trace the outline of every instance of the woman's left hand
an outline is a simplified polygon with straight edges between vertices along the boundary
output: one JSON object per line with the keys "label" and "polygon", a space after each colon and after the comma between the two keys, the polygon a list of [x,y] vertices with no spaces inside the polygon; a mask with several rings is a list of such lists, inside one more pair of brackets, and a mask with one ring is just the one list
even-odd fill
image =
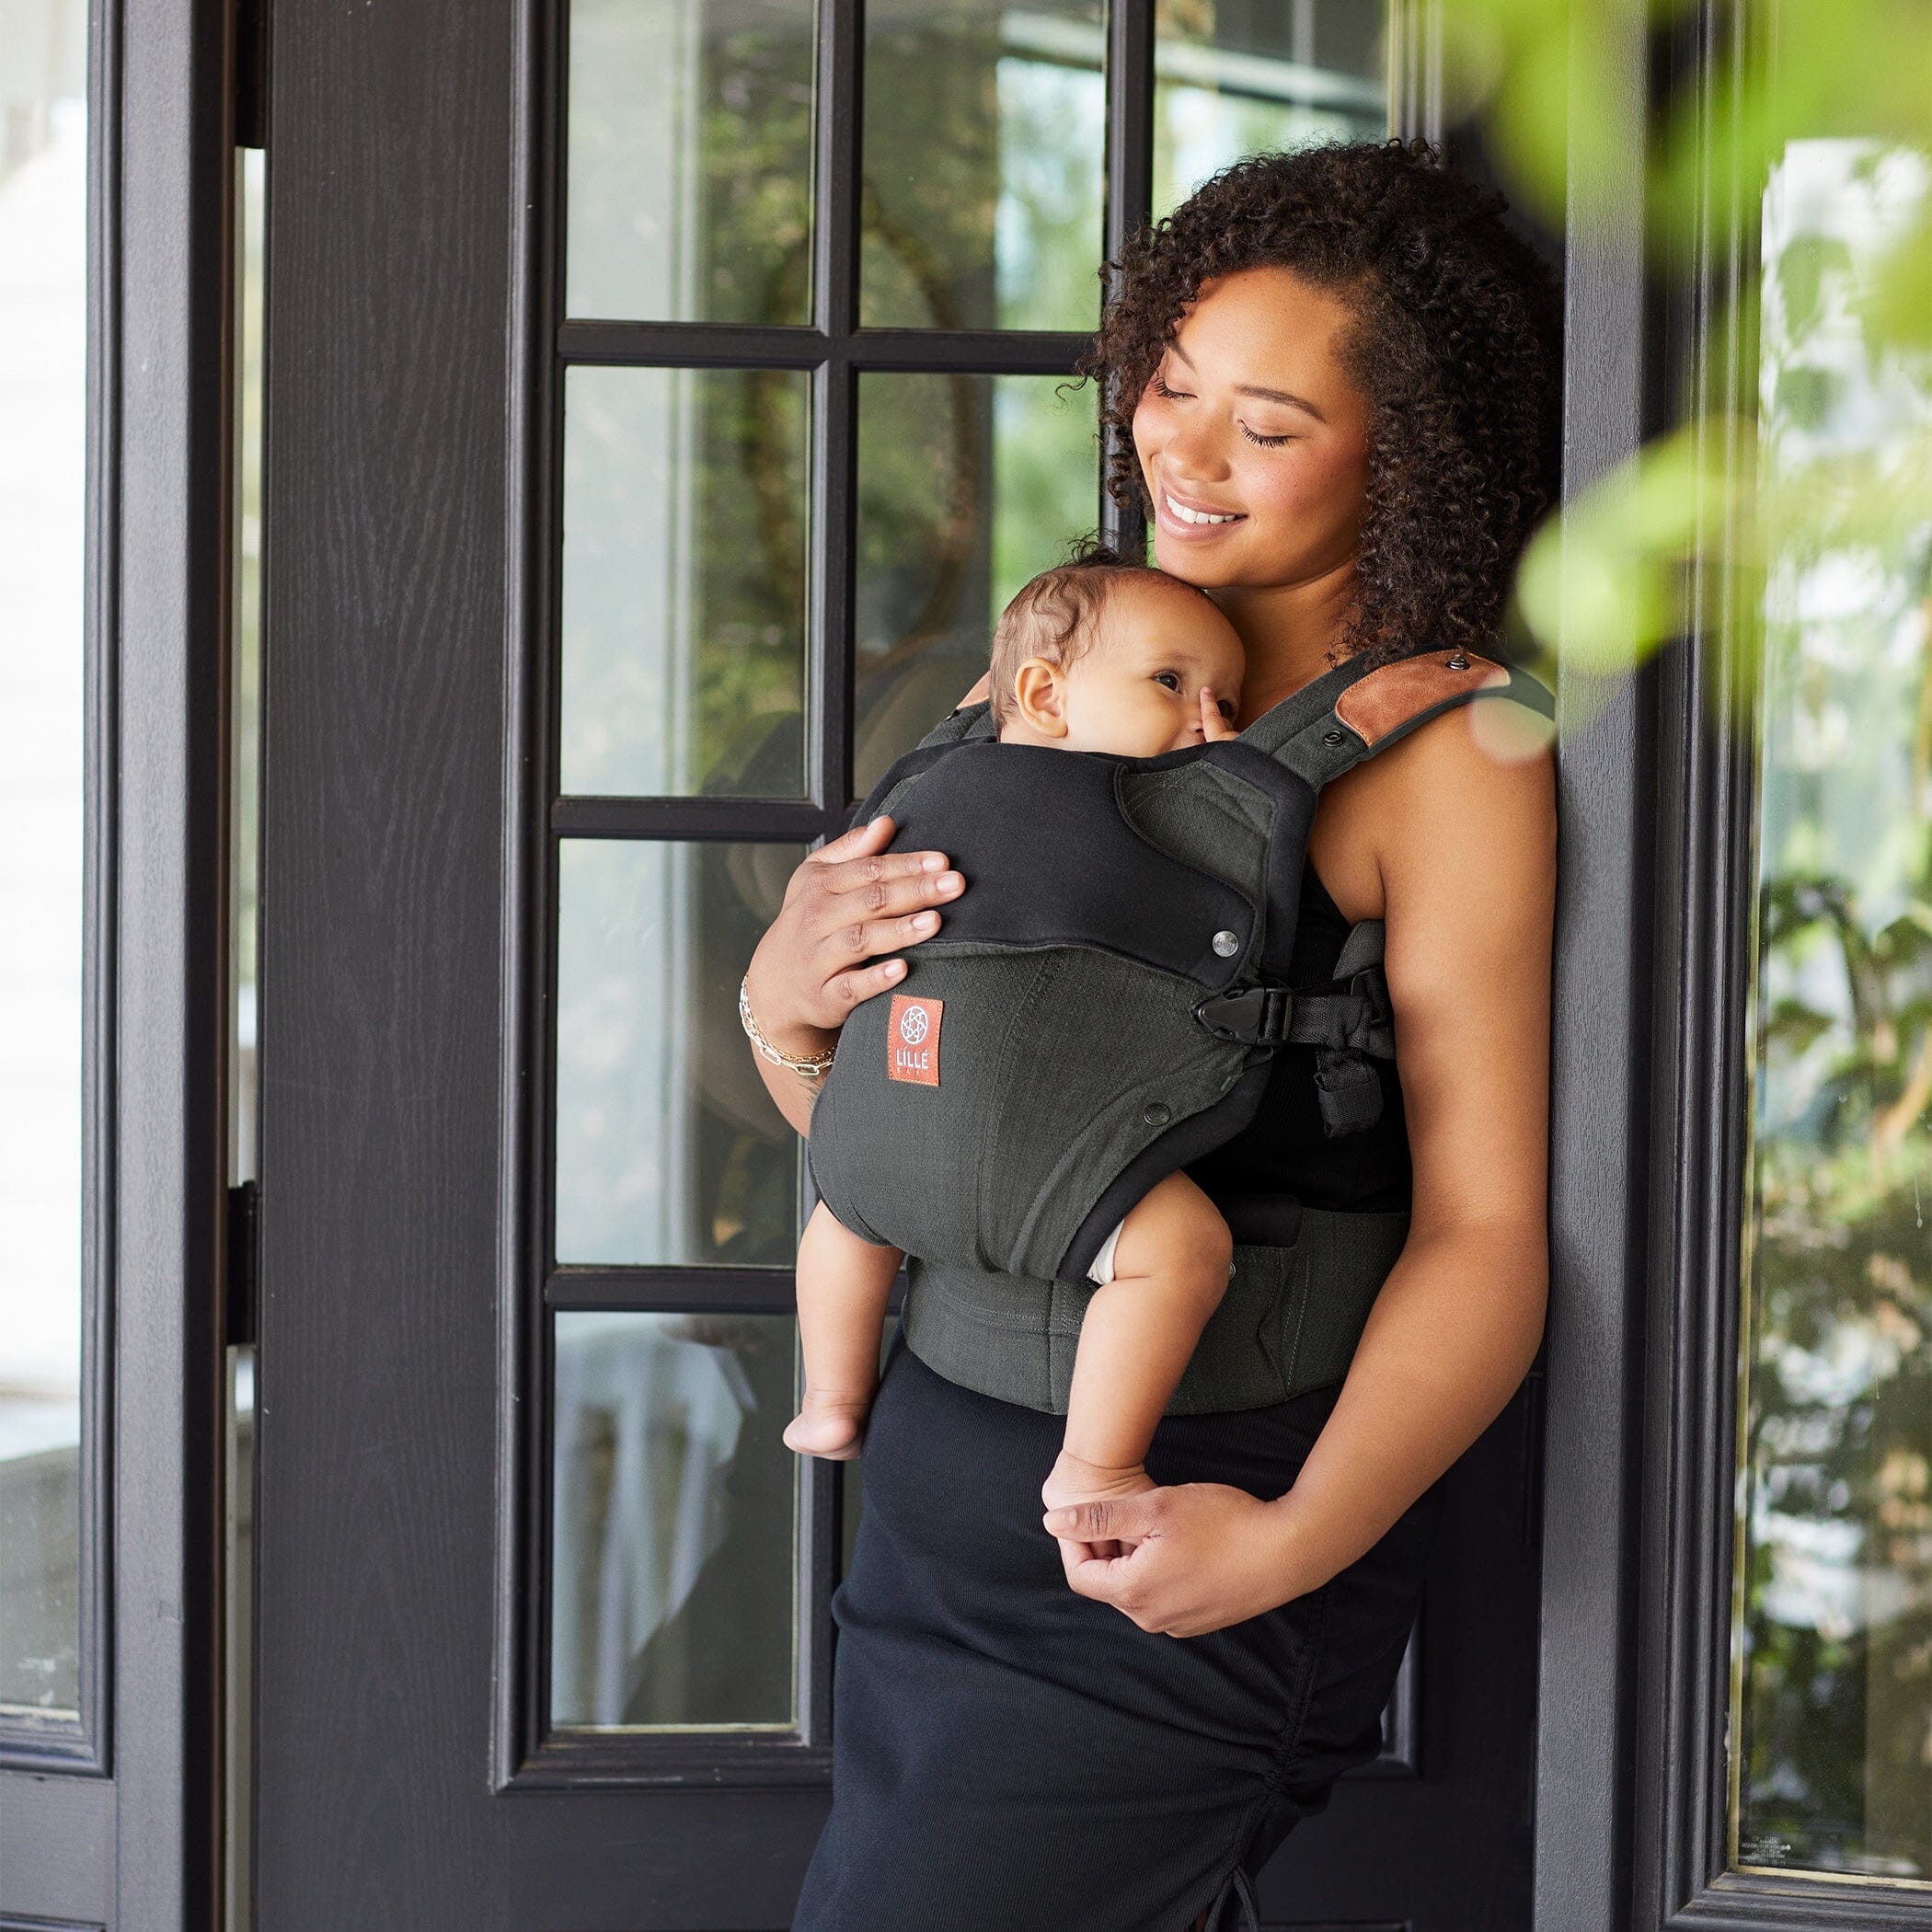
{"label": "woman's left hand", "polygon": [[[1113,1605],[1144,1631],[1184,1637],[1199,1636],[1263,1613],[1305,1593],[1319,1579],[1297,1575],[1293,1524],[1280,1503],[1268,1503],[1228,1485],[1196,1483],[1155,1489],[1126,1498],[1070,1505],[1046,1512],[1044,1527],[1058,1538],[1068,1581],[1075,1593]],[[1095,1549],[1130,1545],[1123,1555],[1101,1556]]]}

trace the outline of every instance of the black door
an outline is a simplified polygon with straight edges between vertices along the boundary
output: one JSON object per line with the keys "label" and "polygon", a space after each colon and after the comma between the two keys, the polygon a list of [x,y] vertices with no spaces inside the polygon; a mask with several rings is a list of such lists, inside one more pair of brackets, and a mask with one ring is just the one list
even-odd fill
{"label": "black door", "polygon": [[[459,0],[277,0],[272,40],[267,420],[256,1911],[260,1927],[782,1928],[828,1802],[831,1594],[859,1497],[779,1445],[795,1377],[788,1266],[800,1213],[799,1155],[758,1085],[732,1010],[738,974],[796,859],[976,676],[1003,596],[1098,514],[1091,391],[1059,391],[1095,316],[1102,247],[1236,153],[1328,132],[1380,135],[1399,99],[1432,98],[1420,34],[1354,0],[1202,12],[1156,34],[1149,0],[1052,0],[1032,10],[895,0],[532,0],[521,10]],[[1388,1717],[1389,1750],[1283,1852],[1263,1893],[1271,1925],[1525,1926],[1535,1597],[1523,1397],[1461,1467],[1421,1626]]]}

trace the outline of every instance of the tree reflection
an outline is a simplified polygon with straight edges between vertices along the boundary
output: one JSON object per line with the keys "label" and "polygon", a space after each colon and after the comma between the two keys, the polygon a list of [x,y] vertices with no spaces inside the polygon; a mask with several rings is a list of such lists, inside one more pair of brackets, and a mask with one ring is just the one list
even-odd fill
{"label": "tree reflection", "polygon": [[1744,1862],[1932,1877],[1932,1252],[1924,1216],[1932,1197],[1932,677],[1927,676],[1932,585],[1932,498],[1899,489],[1921,460],[1932,397],[1926,362],[1894,339],[1875,343],[1864,324],[1875,271],[1926,191],[1921,158],[1866,142],[1823,140],[1791,144],[1766,193],[1759,489],[1782,507],[1765,557],[1752,1294],[1749,1346],[1740,1855]]}

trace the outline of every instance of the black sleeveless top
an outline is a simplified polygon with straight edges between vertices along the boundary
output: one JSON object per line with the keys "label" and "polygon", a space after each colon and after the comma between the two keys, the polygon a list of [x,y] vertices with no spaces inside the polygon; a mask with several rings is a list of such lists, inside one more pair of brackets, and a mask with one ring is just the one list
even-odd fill
{"label": "black sleeveless top", "polygon": [[[1410,1209],[1411,1165],[1400,1087],[1395,1062],[1371,1060],[1383,1088],[1382,1115],[1370,1128],[1332,1139],[1323,1130],[1315,1079],[1315,1046],[1292,1043],[1278,1049],[1256,1120],[1236,1138],[1189,1167],[1188,1171],[1213,1197],[1289,1193],[1310,1207],[1335,1212],[1394,1212]],[[1351,926],[1323,884],[1311,863],[1305,859],[1289,983],[1295,991],[1346,991],[1346,982],[1335,982],[1332,974]]]}

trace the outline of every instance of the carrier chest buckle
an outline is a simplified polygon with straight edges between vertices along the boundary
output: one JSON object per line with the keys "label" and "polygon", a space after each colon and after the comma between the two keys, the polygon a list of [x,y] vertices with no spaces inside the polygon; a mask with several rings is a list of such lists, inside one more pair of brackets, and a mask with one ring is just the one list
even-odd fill
{"label": "carrier chest buckle", "polygon": [[1222,1041],[1247,1045],[1280,1046],[1288,1041],[1294,996],[1286,986],[1265,984],[1210,995],[1194,1004],[1193,1016],[1208,1033]]}

